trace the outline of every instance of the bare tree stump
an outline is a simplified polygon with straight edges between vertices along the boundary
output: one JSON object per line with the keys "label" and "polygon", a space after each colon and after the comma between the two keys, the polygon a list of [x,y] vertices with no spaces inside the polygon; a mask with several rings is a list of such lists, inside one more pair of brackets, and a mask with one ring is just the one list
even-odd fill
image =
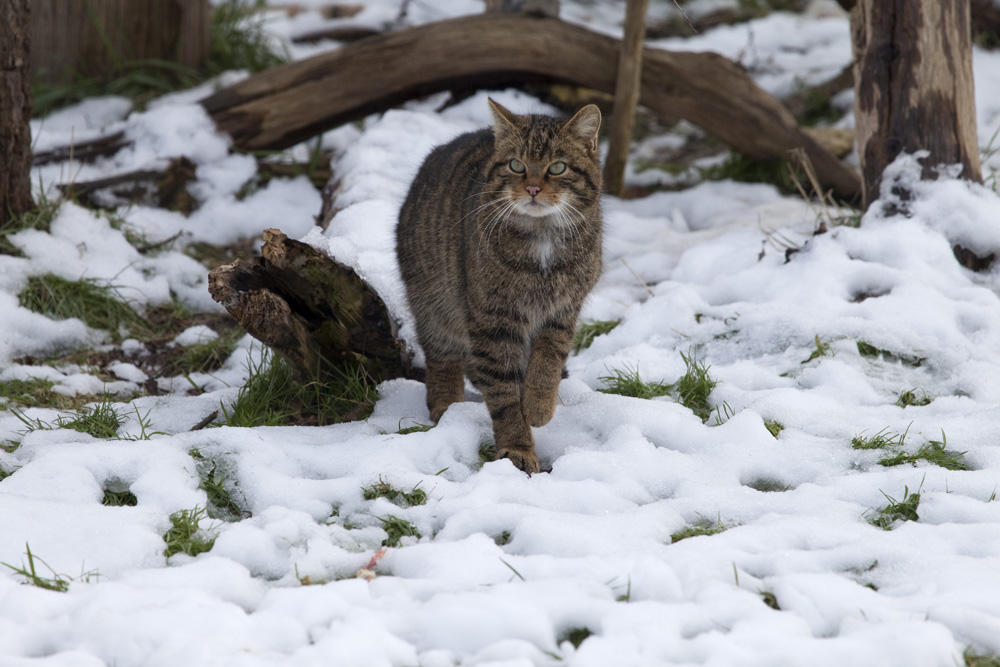
{"label": "bare tree stump", "polygon": [[209,292],[249,333],[281,355],[303,379],[321,378],[325,367],[347,361],[360,362],[370,375],[380,380],[410,375],[410,356],[403,343],[395,336],[396,325],[379,295],[352,270],[307,244],[289,239],[277,229],[265,230],[262,256],[218,267],[209,273]]}
{"label": "bare tree stump", "polygon": [[[465,87],[500,87],[534,81],[569,83],[609,93],[614,92],[620,41],[555,19],[500,13],[462,17],[368,38],[329,53],[270,69],[212,95],[202,102],[221,130],[229,133],[239,149],[285,148],[336,126],[429,93]],[[676,53],[655,49],[643,50],[640,103],[655,111],[689,120],[738,151],[757,159],[787,159],[789,151],[800,147],[806,152],[822,185],[849,202],[861,198],[859,176],[801,131],[793,116],[780,102],[757,86],[741,67],[713,53]]]}
{"label": "bare tree stump", "polygon": [[32,157],[29,121],[31,117],[32,97],[29,56],[31,39],[30,30],[31,0],[0,0],[0,21],[6,34],[0,39],[0,229],[8,220],[31,210],[34,206],[31,194],[30,173]]}
{"label": "bare tree stump", "polygon": [[865,208],[878,197],[883,170],[901,153],[927,149],[931,154],[924,162],[924,178],[936,178],[935,168],[942,164],[961,164],[961,177],[981,182],[971,60],[969,0],[858,0],[851,11],[852,40],[855,54],[855,112],[858,147],[863,174],[863,200]]}
{"label": "bare tree stump", "polygon": [[624,175],[631,139],[636,107],[639,99],[641,86],[642,60],[646,18],[649,0],[628,0],[626,11],[624,38],[619,56],[612,117],[609,149],[604,168],[604,185],[606,190],[615,196],[621,196],[624,189]]}
{"label": "bare tree stump", "polygon": [[208,0],[32,0],[32,29],[35,47],[32,52],[32,66],[38,77],[50,83],[70,81],[77,77],[99,77],[123,61],[148,59],[172,61],[194,69],[202,66],[207,59],[210,45],[211,7]]}

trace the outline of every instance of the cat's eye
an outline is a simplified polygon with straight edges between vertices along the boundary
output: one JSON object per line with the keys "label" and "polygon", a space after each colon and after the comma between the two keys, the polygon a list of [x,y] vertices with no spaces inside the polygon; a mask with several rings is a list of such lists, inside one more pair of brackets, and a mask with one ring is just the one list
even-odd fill
{"label": "cat's eye", "polygon": [[509,164],[509,167],[512,172],[520,174],[524,173],[526,169],[525,165],[520,161],[516,159],[512,159]]}
{"label": "cat's eye", "polygon": [[566,171],[567,166],[564,162],[558,161],[549,166],[548,172],[553,175],[560,175]]}

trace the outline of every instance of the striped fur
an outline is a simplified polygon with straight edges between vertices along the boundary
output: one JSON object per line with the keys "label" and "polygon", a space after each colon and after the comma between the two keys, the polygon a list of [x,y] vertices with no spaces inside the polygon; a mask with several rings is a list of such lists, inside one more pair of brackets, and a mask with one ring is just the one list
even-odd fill
{"label": "striped fur", "polygon": [[593,104],[583,108],[570,121],[539,115],[517,115],[490,100],[494,127],[466,134],[432,151],[417,174],[401,210],[397,230],[397,253],[419,339],[427,360],[427,402],[432,420],[437,421],[451,403],[464,400],[464,376],[468,376],[483,396],[492,419],[497,456],[511,459],[515,465],[529,474],[540,470],[530,427],[544,425],[552,418],[557,400],[558,387],[582,302],[597,280],[601,270],[602,222],[599,199],[601,180],[597,146],[600,112]]}

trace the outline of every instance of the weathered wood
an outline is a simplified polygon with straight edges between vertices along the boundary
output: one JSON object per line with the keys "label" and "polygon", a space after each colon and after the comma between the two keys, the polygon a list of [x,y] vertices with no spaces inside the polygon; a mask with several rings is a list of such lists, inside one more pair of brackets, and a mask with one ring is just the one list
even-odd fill
{"label": "weathered wood", "polygon": [[31,51],[32,65],[37,77],[51,83],[70,81],[77,77],[101,77],[116,65],[125,61],[149,59],[170,61],[192,68],[200,68],[207,61],[210,45],[211,6],[208,0],[32,0],[32,30],[35,48]]}
{"label": "weathered wood", "polygon": [[[492,14],[461,17],[376,36],[312,58],[273,68],[213,94],[202,102],[221,130],[228,132],[241,149],[285,148],[326,130],[421,95],[461,87],[500,87],[532,80],[575,84],[610,93],[614,91],[620,41],[555,19],[509,14]],[[825,188],[831,188],[840,199],[854,200],[861,195],[858,175],[802,132],[793,117],[777,99],[760,89],[741,67],[714,53],[676,53],[655,49],[644,49],[640,103],[653,110],[689,120],[734,149],[757,159],[785,159],[790,149],[804,148]]]}
{"label": "weathered wood", "polygon": [[621,196],[624,188],[624,175],[634,124],[635,112],[641,89],[642,57],[646,18],[649,0],[628,0],[626,11],[624,38],[619,56],[610,134],[609,147],[604,169],[604,186],[607,191],[616,196]]}
{"label": "weathered wood", "polygon": [[969,0],[859,0],[851,12],[852,39],[855,56],[855,101],[856,137],[862,170],[864,207],[877,199],[883,171],[900,153],[927,149],[931,154],[924,162],[923,178],[935,178],[937,165],[960,164],[962,178],[981,181],[971,60]]}
{"label": "weathered wood", "polygon": [[209,273],[209,292],[249,333],[281,355],[304,378],[320,377],[326,365],[346,361],[360,361],[371,375],[381,380],[408,375],[410,357],[402,342],[395,335],[395,324],[381,298],[352,270],[309,245],[288,238],[277,229],[265,230],[262,256],[218,267]]}
{"label": "weathered wood", "polygon": [[36,167],[51,163],[72,160],[83,162],[89,162],[101,157],[113,155],[126,146],[131,145],[130,141],[125,139],[123,130],[91,140],[60,146],[47,150],[34,152],[32,165]]}
{"label": "weathered wood", "polygon": [[30,28],[31,0],[0,0],[0,22],[3,26],[4,34],[0,41],[0,228],[11,218],[16,217],[33,208],[30,179],[31,156],[31,142],[29,121],[31,117],[32,97],[29,55],[31,42]]}

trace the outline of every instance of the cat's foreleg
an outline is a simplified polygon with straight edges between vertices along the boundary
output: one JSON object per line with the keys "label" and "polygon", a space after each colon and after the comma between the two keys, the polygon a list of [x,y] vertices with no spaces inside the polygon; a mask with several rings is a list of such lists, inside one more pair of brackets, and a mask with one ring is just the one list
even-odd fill
{"label": "cat's foreleg", "polygon": [[425,349],[427,370],[425,380],[427,404],[432,421],[437,422],[452,403],[464,401],[465,396],[464,387],[464,378],[465,366],[464,359],[437,355]]}
{"label": "cat's foreleg", "polygon": [[547,424],[553,417],[558,398],[558,389],[562,376],[562,372],[572,344],[576,314],[570,313],[549,321],[536,336],[532,348],[528,364],[522,401],[523,411],[530,426],[537,427]]}
{"label": "cat's foreleg", "polygon": [[524,362],[527,335],[501,324],[493,323],[471,333],[471,354],[469,362],[469,378],[482,394],[492,420],[497,458],[508,458],[520,469],[530,474],[540,471],[531,431],[522,409],[522,391],[525,377]]}

